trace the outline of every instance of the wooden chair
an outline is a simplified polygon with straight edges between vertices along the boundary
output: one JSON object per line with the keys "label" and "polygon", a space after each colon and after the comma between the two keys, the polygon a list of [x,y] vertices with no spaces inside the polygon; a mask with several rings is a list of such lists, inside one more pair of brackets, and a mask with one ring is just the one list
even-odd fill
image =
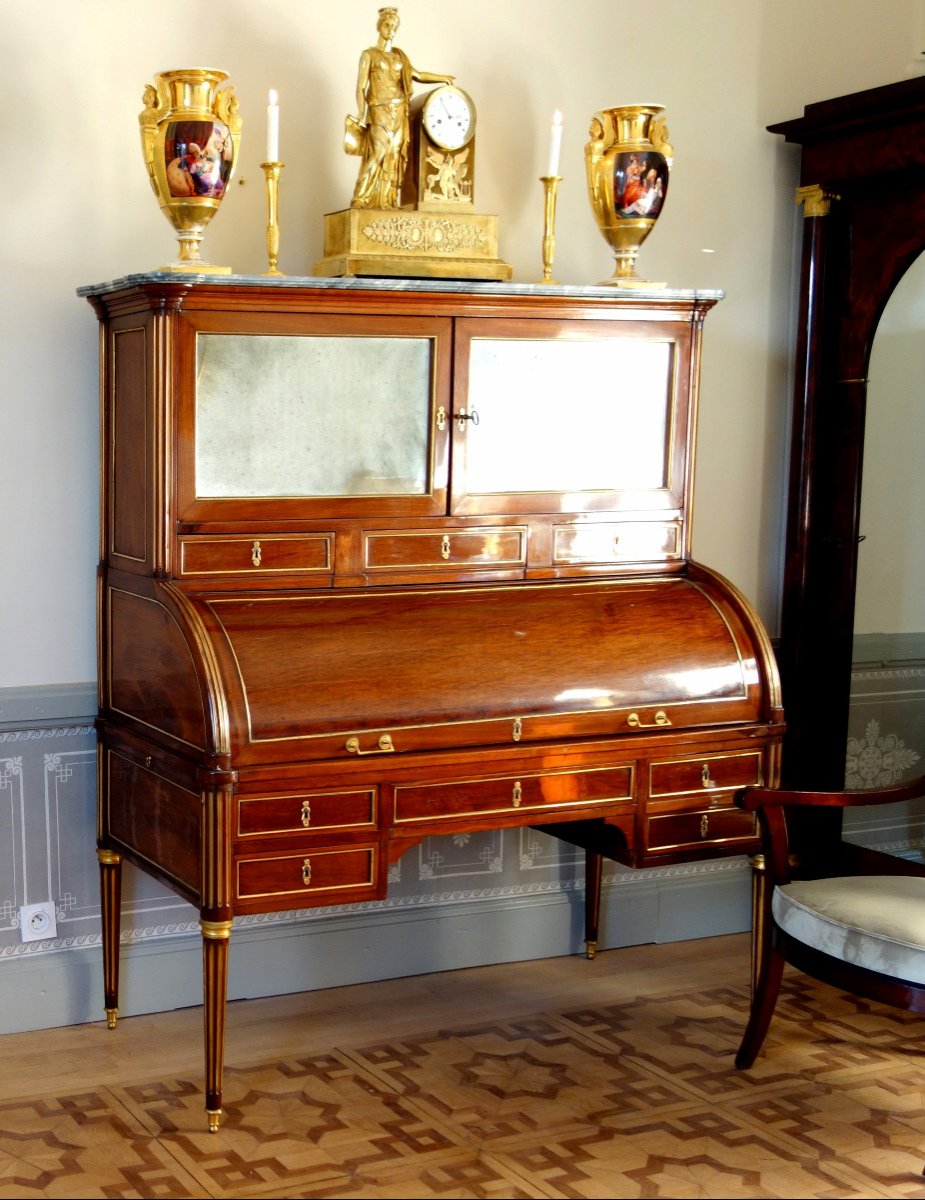
{"label": "wooden chair", "polygon": [[772,1019],[785,963],[840,990],[919,1013],[925,1013],[925,865],[840,841],[824,863],[795,863],[788,838],[788,821],[797,810],[845,808],[893,803],[925,797],[925,775],[908,783],[887,788],[837,792],[812,792],[754,787],[745,789],[735,796],[739,807],[758,814],[763,844],[763,860],[756,860],[756,896],[753,925],[753,991],[751,1013],[734,1063],[742,1070],[751,1067],[760,1050]]}

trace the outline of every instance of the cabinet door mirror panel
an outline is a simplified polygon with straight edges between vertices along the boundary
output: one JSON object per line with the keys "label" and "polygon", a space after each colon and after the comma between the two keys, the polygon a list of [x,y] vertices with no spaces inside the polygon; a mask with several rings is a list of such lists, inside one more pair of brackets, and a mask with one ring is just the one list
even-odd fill
{"label": "cabinet door mirror panel", "polygon": [[196,498],[247,496],[299,496],[424,495],[429,486],[431,342],[424,338],[232,336],[208,334],[197,339]]}
{"label": "cabinet door mirror panel", "polygon": [[452,504],[454,512],[547,511],[678,508],[682,503],[677,439],[683,435],[678,404],[678,347],[670,334],[641,330],[635,335],[617,334],[603,323],[573,323],[569,329],[554,322],[512,322],[500,333],[475,321],[461,321],[457,337]]}
{"label": "cabinet door mirror panel", "polygon": [[285,506],[289,518],[308,517],[340,507],[343,515],[390,511],[411,515],[441,514],[446,509],[446,423],[438,414],[438,390],[446,392],[449,338],[444,352],[440,323],[428,322],[362,320],[362,328],[347,317],[332,321],[313,316],[293,332],[252,321],[250,328],[232,332],[210,330],[200,317],[192,333],[185,368],[193,372],[192,411],[185,415],[190,445],[180,457],[180,519],[232,520]]}

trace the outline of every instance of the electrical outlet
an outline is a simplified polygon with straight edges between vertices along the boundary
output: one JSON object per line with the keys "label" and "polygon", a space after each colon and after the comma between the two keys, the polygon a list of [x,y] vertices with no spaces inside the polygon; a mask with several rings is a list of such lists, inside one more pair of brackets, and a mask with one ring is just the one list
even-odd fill
{"label": "electrical outlet", "polygon": [[55,907],[52,901],[20,906],[20,920],[21,940],[25,942],[49,939],[56,937],[56,916]]}

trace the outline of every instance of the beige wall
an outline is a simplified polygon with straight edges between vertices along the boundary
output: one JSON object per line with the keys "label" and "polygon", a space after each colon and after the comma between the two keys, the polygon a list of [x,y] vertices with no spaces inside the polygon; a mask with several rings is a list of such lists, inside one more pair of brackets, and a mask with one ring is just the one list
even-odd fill
{"label": "beige wall", "polygon": [[[925,44],[921,0],[662,0],[636,6],[613,0],[403,0],[398,41],[420,69],[453,73],[479,106],[478,208],[500,216],[501,252],[520,281],[540,274],[541,190],[551,112],[565,113],[555,273],[565,283],[595,283],[610,274],[610,255],[593,223],[584,190],[582,148],[591,112],[621,102],[654,101],[664,104],[676,162],[664,214],[640,255],[644,272],[675,287],[723,288],[728,296],[707,319],[694,531],[695,556],[727,574],[757,605],[774,633],[777,622],[795,255],[800,220],[792,200],[797,151],[765,131],[766,124],[800,115],[805,103],[902,79]],[[0,503],[5,518],[0,573],[0,688],[89,680],[95,673],[93,603],[96,548],[97,406],[96,324],[88,304],[74,296],[78,286],[158,267],[174,257],[175,241],[148,185],[139,147],[137,118],[143,86],[160,70],[185,66],[220,66],[235,82],[245,124],[236,182],[206,237],[206,254],[243,274],[265,269],[263,160],[266,90],[278,88],[281,106],[281,268],[290,275],[308,274],[321,251],[322,214],[348,204],[357,163],[341,151],[343,116],[353,109],[357,58],[375,36],[375,0],[159,0],[2,0],[0,147],[2,154]]]}

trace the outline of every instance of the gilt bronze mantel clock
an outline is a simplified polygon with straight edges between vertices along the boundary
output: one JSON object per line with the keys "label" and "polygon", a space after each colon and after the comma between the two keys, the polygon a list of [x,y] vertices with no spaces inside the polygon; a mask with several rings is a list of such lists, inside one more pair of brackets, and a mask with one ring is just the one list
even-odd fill
{"label": "gilt bronze mantel clock", "polygon": [[[344,151],[361,159],[350,208],[324,215],[324,256],[314,267],[315,276],[358,275],[510,280],[512,267],[498,258],[498,217],[475,212],[476,108],[470,96],[456,85],[454,76],[418,71],[392,42],[398,27],[397,9],[384,7],[379,13],[377,44],[361,54],[356,90],[357,114],[345,117]],[[413,96],[414,82],[437,84],[430,91]]]}

